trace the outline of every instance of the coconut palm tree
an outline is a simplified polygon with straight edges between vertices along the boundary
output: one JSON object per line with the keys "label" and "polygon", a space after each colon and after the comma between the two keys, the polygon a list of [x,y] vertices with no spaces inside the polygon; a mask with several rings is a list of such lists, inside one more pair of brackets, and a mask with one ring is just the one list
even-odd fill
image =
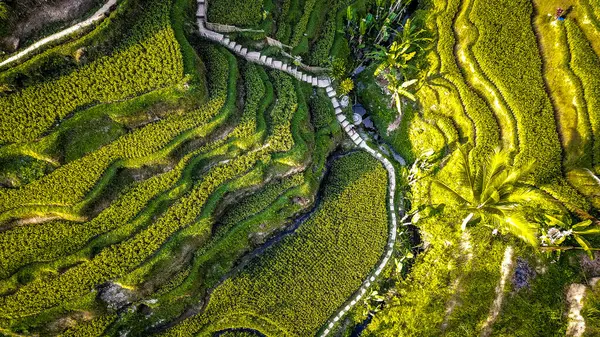
{"label": "coconut palm tree", "polygon": [[435,180],[434,183],[450,194],[458,202],[459,208],[469,213],[464,219],[461,227],[463,231],[469,223],[477,219],[490,221],[496,229],[501,229],[518,237],[533,246],[537,246],[537,238],[536,234],[538,225],[526,219],[519,206],[538,197],[531,188],[527,188],[523,183],[533,168],[533,162],[520,167],[514,167],[509,164],[509,155],[506,151],[496,150],[483,165],[476,167],[473,171],[469,153],[462,146],[458,150],[459,157],[458,166],[455,171],[459,174],[457,182],[461,185],[466,187],[466,193],[456,191],[440,180]]}

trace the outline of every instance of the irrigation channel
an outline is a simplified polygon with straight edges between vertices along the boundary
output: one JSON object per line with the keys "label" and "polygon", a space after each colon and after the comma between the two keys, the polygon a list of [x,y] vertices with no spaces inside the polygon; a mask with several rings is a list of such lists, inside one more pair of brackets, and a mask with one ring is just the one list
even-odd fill
{"label": "irrigation channel", "polygon": [[[207,29],[207,0],[198,0],[198,7],[196,15],[200,36],[224,46],[247,61],[255,63],[290,74],[300,81],[304,81],[316,87],[325,89],[335,110],[336,117],[342,128],[356,146],[366,151],[382,163],[388,173],[389,182],[388,189],[388,204],[390,219],[390,224],[388,234],[388,239],[384,254],[380,261],[363,282],[359,289],[328,319],[318,335],[322,337],[328,336],[336,323],[352,308],[359,302],[366,293],[368,289],[388,263],[392,255],[397,235],[397,211],[400,216],[404,216],[404,209],[395,210],[396,172],[391,162],[379,152],[370,147],[362,136],[357,133],[352,123],[348,122],[343,112],[335,90],[332,86],[332,81],[329,77],[312,75],[300,70],[284,61],[276,60],[257,51],[252,51],[232,40],[226,35]],[[400,200],[399,205],[404,205],[403,200]]]}

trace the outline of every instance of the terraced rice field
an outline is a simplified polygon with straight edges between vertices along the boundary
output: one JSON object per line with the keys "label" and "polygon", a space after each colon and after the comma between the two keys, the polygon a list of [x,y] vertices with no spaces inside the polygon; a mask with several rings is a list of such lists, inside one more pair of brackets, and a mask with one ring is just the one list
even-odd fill
{"label": "terraced rice field", "polygon": [[[123,0],[92,29],[38,47],[34,53],[13,60],[0,73],[0,336],[349,336],[360,332],[362,336],[578,336],[568,289],[583,289],[589,293],[581,306],[585,331],[590,337],[599,331],[600,296],[589,281],[600,269],[569,247],[561,260],[519,240],[485,217],[467,228],[466,215],[448,189],[470,194],[459,172],[459,148],[473,148],[468,157],[474,168],[490,162],[495,148],[503,147],[514,166],[536,165],[518,191],[533,189],[539,197],[524,206],[528,217],[538,219],[545,214],[569,214],[594,219],[600,212],[600,8],[597,0],[538,1],[421,0],[411,16],[432,40],[424,55],[414,104],[403,101],[405,112],[398,116],[371,63],[353,77],[355,88],[344,98],[335,65],[354,63],[348,34],[353,8],[359,12],[381,1],[253,0]],[[353,124],[352,103],[362,103],[376,126],[371,131]],[[564,20],[554,18],[557,6],[567,9]],[[600,240],[591,237],[590,245],[597,247]],[[408,239],[404,225],[415,235]]]}
{"label": "terraced rice field", "polygon": [[[226,49],[198,37],[198,31],[184,31],[187,19],[195,19],[196,2],[155,0],[147,3],[131,0],[121,2],[115,12],[92,32],[47,50],[2,73],[6,89],[0,99],[2,108],[0,160],[2,164],[0,263],[0,333],[28,334],[36,333],[71,336],[168,334],[179,329],[192,336],[198,323],[209,316],[208,301],[226,295],[231,282],[244,282],[250,292],[263,293],[264,279],[280,279],[268,290],[275,294],[295,285],[287,312],[305,309],[296,319],[272,323],[291,334],[315,333],[361,284],[381,256],[388,238],[387,173],[367,152],[346,153],[351,146],[345,139],[325,89],[317,89],[282,72],[249,63]],[[254,306],[255,314],[218,313],[244,322],[261,313],[262,303],[240,303],[240,308]],[[303,22],[294,29],[295,44],[299,44],[312,10],[309,4]],[[306,290],[320,288],[312,300]],[[316,299],[324,308],[311,306]],[[219,322],[209,328],[219,330]],[[304,213],[304,220],[293,220]]]}

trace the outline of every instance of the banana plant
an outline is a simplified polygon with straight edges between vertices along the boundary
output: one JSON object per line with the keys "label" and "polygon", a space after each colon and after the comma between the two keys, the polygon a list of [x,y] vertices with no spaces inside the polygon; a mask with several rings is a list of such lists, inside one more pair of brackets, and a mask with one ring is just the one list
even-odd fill
{"label": "banana plant", "polygon": [[418,27],[409,19],[405,23],[402,33],[397,36],[388,49],[380,45],[376,45],[376,50],[367,54],[367,57],[379,63],[375,73],[376,76],[388,69],[395,69],[405,74],[409,70],[417,70],[412,61],[419,52],[424,50],[424,44],[432,39],[424,36],[425,30],[416,28]]}
{"label": "banana plant", "polygon": [[396,108],[398,112],[399,116],[402,116],[402,98],[404,97],[414,102],[417,100],[414,94],[408,91],[408,88],[412,86],[418,82],[418,80],[414,79],[406,81],[401,81],[393,73],[386,77],[388,80],[388,89],[392,94],[392,99],[395,104]]}
{"label": "banana plant", "polygon": [[[548,228],[542,230],[542,234],[540,238],[542,245],[542,250],[552,252],[559,252],[569,250],[584,250],[592,260],[594,257],[592,252],[599,249],[593,247],[585,237],[600,235],[600,227],[594,225],[593,221],[588,219],[574,224],[571,217],[566,217],[562,219],[546,214],[543,222]],[[579,246],[565,245],[566,242],[571,242],[571,239],[576,242]]]}

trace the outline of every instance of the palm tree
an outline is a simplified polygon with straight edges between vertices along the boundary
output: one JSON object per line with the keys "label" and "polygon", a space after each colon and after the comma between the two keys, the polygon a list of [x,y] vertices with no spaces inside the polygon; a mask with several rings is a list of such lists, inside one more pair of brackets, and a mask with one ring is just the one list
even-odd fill
{"label": "palm tree", "polygon": [[469,213],[464,219],[461,227],[464,231],[468,223],[475,219],[488,220],[497,228],[502,229],[520,238],[533,246],[537,246],[537,238],[536,234],[538,225],[527,220],[520,208],[522,204],[538,197],[532,189],[520,186],[532,170],[533,162],[521,167],[516,167],[509,165],[509,154],[497,148],[485,163],[473,170],[469,155],[462,146],[458,150],[460,156],[457,171],[459,175],[457,182],[468,189],[466,195],[456,191],[441,181],[435,179],[434,183],[452,195],[458,203],[459,208]]}

